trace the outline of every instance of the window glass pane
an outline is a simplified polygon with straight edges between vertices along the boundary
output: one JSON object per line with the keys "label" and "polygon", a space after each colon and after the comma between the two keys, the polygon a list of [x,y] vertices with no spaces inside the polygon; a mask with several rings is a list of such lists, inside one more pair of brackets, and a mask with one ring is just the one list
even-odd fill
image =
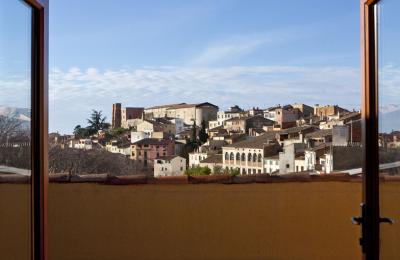
{"label": "window glass pane", "polygon": [[393,0],[381,0],[378,6],[379,54],[379,144],[380,166],[381,183],[380,184],[380,208],[382,217],[389,217],[396,220],[396,224],[392,225],[386,224],[381,224],[381,259],[396,259],[400,258],[400,249],[398,245],[400,244],[400,181],[400,140],[400,52],[399,48],[400,40],[399,28],[400,24],[400,20],[398,14],[400,10],[400,5],[399,1]]}
{"label": "window glass pane", "polygon": [[0,231],[0,250],[2,259],[30,259],[30,190],[31,158],[31,30],[31,23],[32,9],[21,1],[5,0],[0,2]]}
{"label": "window glass pane", "polygon": [[349,217],[358,215],[361,200],[360,33],[359,1],[284,0],[278,1],[254,0],[129,1],[70,0],[53,2],[50,6],[50,177],[50,255],[52,259],[360,259],[361,253],[358,243],[359,228],[351,224]]}

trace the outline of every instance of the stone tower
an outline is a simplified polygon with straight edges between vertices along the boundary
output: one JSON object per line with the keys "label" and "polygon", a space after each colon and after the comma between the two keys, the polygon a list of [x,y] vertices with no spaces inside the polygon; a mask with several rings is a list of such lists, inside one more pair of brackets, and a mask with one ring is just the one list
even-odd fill
{"label": "stone tower", "polygon": [[121,126],[121,103],[115,103],[114,105],[113,103],[112,116],[112,128],[120,128]]}

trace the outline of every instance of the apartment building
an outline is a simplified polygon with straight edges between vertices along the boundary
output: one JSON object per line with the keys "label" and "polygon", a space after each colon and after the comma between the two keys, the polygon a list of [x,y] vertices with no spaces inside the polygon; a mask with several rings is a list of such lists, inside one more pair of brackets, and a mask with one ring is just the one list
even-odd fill
{"label": "apartment building", "polygon": [[256,174],[264,172],[264,158],[272,156],[277,155],[280,149],[280,145],[276,141],[276,133],[267,133],[261,136],[255,137],[226,146],[222,147],[223,168],[234,169],[239,169],[241,174]]}
{"label": "apartment building", "polygon": [[304,168],[300,168],[301,172],[302,171],[306,168],[305,167],[304,163],[299,163],[299,159],[300,160],[304,161],[304,153],[306,146],[304,143],[289,143],[285,145],[284,144],[283,151],[279,153],[279,174],[285,174],[289,173],[298,172],[299,170],[299,166]]}
{"label": "apartment building", "polygon": [[280,105],[272,107],[266,109],[263,111],[263,115],[264,117],[273,121],[276,121],[276,109],[280,108]]}
{"label": "apartment building", "polygon": [[131,145],[129,141],[125,140],[112,140],[106,143],[105,150],[112,153],[116,153],[121,154],[125,156],[130,157],[131,153]]}
{"label": "apartment building", "polygon": [[279,173],[279,154],[276,155],[268,156],[264,158],[264,173],[275,174]]}
{"label": "apartment building", "polygon": [[291,105],[293,109],[298,109],[301,113],[302,117],[308,118],[309,117],[314,115],[314,108],[305,104],[301,103],[295,103]]}
{"label": "apartment building", "polygon": [[313,147],[318,145],[322,143],[325,143],[332,142],[332,138],[333,132],[332,134],[332,129],[326,129],[322,130],[317,130],[313,132],[306,134],[305,135],[305,144],[306,142],[308,147]]}
{"label": "apartment building", "polygon": [[284,129],[296,126],[296,122],[301,116],[301,111],[298,109],[294,109],[290,106],[291,107],[286,107],[276,108],[275,111],[275,120],[277,125],[282,129]]}
{"label": "apartment building", "polygon": [[263,116],[263,114],[264,110],[259,108],[260,107],[254,107],[246,111],[249,116],[254,116],[259,115]]}
{"label": "apartment building", "polygon": [[131,145],[131,154],[130,158],[137,161],[141,166],[146,167],[153,167],[155,159],[161,156],[170,156],[174,155],[175,149],[175,141],[168,139],[147,138],[138,141],[132,144]]}
{"label": "apartment building", "polygon": [[284,143],[286,140],[286,143],[292,142],[296,142],[296,143],[300,142],[304,142],[304,137],[308,134],[313,132],[317,130],[318,128],[314,126],[306,125],[302,125],[304,126],[293,127],[278,131],[279,139],[278,139],[280,143]]}
{"label": "apartment building", "polygon": [[225,121],[230,119],[240,117],[246,115],[245,111],[238,106],[236,105],[229,108],[229,109],[225,111],[221,111],[217,112],[217,119],[215,120],[209,121],[209,129],[211,129],[215,128],[219,126],[223,126]]}
{"label": "apartment building", "polygon": [[207,151],[203,151],[197,150],[190,153],[189,154],[189,166],[191,167],[195,167],[200,165],[200,162],[208,157],[208,153]]}
{"label": "apartment building", "polygon": [[327,117],[325,121],[320,122],[319,127],[322,129],[330,129],[334,126],[339,125],[350,125],[355,124],[361,120],[361,113],[359,112],[351,112],[347,113],[340,113],[330,116]]}
{"label": "apartment building", "polygon": [[126,121],[122,121],[121,123],[121,127],[127,129],[136,129],[138,124],[142,122],[143,120],[142,118],[139,118],[135,119],[127,119]]}
{"label": "apartment building", "polygon": [[163,117],[178,118],[182,119],[185,124],[189,125],[193,124],[193,120],[197,126],[200,126],[203,119],[208,125],[208,122],[217,119],[218,106],[212,104],[207,102],[202,103],[194,104],[187,104],[185,103],[166,105],[150,107],[145,109],[146,118],[161,118]]}
{"label": "apartment building", "polygon": [[130,136],[131,143],[134,143],[143,139],[152,137],[150,133],[149,132],[139,131],[132,131],[131,134],[131,138]]}
{"label": "apartment building", "polygon": [[176,132],[176,125],[169,121],[164,119],[158,118],[159,119],[151,120],[144,120],[140,123],[137,126],[137,132],[144,132],[151,135],[155,132],[162,132],[170,135],[175,136]]}
{"label": "apartment building", "polygon": [[314,107],[314,115],[315,115],[323,119],[323,118],[327,118],[329,116],[335,115],[341,113],[348,113],[349,111],[336,105],[322,105],[316,104]]}
{"label": "apartment building", "polygon": [[170,156],[161,156],[156,158],[154,162],[154,177],[167,176],[179,176],[183,175],[186,170],[186,159],[182,157],[174,155]]}
{"label": "apartment building", "polygon": [[244,133],[249,134],[249,129],[261,129],[266,126],[273,126],[274,122],[268,119],[267,119],[260,115],[256,116],[253,116],[237,117],[229,119],[224,122],[224,129],[225,129],[229,132],[240,133]]}
{"label": "apartment building", "polygon": [[93,149],[93,143],[91,139],[70,139],[69,142],[68,147],[71,148],[76,149],[89,150]]}
{"label": "apartment building", "polygon": [[201,167],[209,167],[207,168],[211,169],[211,173],[215,173],[216,169],[218,169],[222,170],[223,168],[222,158],[222,154],[213,154],[202,160],[199,165]]}

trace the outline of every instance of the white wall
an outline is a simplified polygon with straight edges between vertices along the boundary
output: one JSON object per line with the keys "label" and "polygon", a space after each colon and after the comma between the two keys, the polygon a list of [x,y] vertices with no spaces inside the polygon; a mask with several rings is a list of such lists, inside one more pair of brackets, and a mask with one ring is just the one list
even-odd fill
{"label": "white wall", "polygon": [[154,165],[154,177],[167,176],[178,176],[183,175],[186,169],[186,159],[182,157],[177,156],[169,161],[167,160],[163,160],[159,159],[155,160]]}
{"label": "white wall", "polygon": [[208,157],[207,153],[193,152],[191,153],[189,153],[189,167],[194,167],[199,165],[201,161],[207,158]]}
{"label": "white wall", "polygon": [[279,171],[279,159],[266,158],[264,161],[264,172],[267,173],[272,173],[276,171]]}
{"label": "white wall", "polygon": [[143,139],[151,137],[150,136],[150,134],[143,131],[133,132],[132,130],[131,135],[131,143],[134,143]]}

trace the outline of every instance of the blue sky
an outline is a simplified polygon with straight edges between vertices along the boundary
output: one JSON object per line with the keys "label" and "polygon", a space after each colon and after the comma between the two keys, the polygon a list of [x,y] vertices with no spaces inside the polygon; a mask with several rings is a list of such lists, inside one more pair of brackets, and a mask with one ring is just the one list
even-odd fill
{"label": "blue sky", "polygon": [[85,120],[93,109],[100,109],[110,118],[112,102],[122,102],[124,106],[148,106],[168,103],[209,101],[224,109],[235,104],[247,108],[252,106],[267,107],[278,104],[301,102],[309,104],[338,104],[350,109],[360,108],[360,34],[359,0],[326,1],[316,0],[222,0],[188,1],[83,0],[50,0],[50,131],[70,133],[77,124],[85,125]]}
{"label": "blue sky", "polygon": [[[244,107],[257,106],[266,107],[281,103],[297,102],[318,103],[340,103],[348,108],[359,107],[359,81],[357,77],[359,64],[359,12],[358,1],[341,0],[339,4],[330,4],[326,1],[240,1],[230,0],[190,1],[72,1],[53,0],[51,4],[50,29],[50,66],[55,69],[54,84],[61,85],[57,90],[64,95],[53,93],[54,101],[51,125],[57,126],[51,130],[70,128],[79,123],[83,124],[91,108],[101,109],[110,117],[111,103],[120,101],[127,106],[147,106],[172,102],[214,102],[223,109],[237,103]],[[329,97],[329,93],[336,87],[346,88],[346,92]],[[72,79],[81,78],[70,87],[62,80],[66,76]],[[70,115],[65,114],[70,104],[74,106],[75,112]],[[56,123],[61,116],[63,122]],[[69,117],[79,119],[72,122]],[[325,80],[330,80],[327,88]]]}
{"label": "blue sky", "polygon": [[[73,66],[86,67],[95,67],[99,69],[122,68],[140,68],[146,66],[185,66],[192,65],[221,66],[249,66],[270,64],[293,65],[346,65],[357,66],[359,61],[359,11],[358,1],[343,0],[336,4],[330,4],[326,1],[297,1],[293,0],[279,1],[266,0],[254,1],[217,0],[203,1],[130,1],[117,0],[77,1],[51,0],[50,30],[51,40],[51,64],[66,70]],[[232,47],[249,44],[246,50],[234,52],[225,51],[225,55],[204,53],[212,47],[223,47],[231,43]]]}

